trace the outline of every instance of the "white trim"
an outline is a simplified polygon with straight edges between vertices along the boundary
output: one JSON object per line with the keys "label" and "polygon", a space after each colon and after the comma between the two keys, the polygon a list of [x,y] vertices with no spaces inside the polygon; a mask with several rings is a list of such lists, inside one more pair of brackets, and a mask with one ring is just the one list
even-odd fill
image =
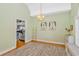
{"label": "white trim", "polygon": [[[35,41],[39,41],[44,42],[51,43],[54,44],[52,43],[56,44],[59,44],[64,45],[64,43],[57,42],[44,40],[36,39],[35,40]],[[0,52],[0,56],[1,55],[11,50],[16,48],[17,47],[13,47],[11,48],[10,48],[4,51]],[[35,39],[30,40],[32,39],[29,40],[26,40],[26,43],[30,42]]]}
{"label": "white trim", "polygon": [[0,52],[0,56],[1,55],[7,52],[16,48],[17,47],[13,47],[8,49],[7,49],[4,51]]}
{"label": "white trim", "polygon": [[[13,48],[9,48],[4,51],[0,52],[0,56],[1,55],[3,54],[16,48],[17,47],[11,47]],[[27,43],[31,41],[32,40],[26,40],[25,43]]]}
{"label": "white trim", "polygon": [[65,43],[57,42],[45,40],[37,39],[34,40],[44,42],[50,43],[54,44],[52,43],[57,44],[65,45]]}
{"label": "white trim", "polygon": [[25,43],[31,42],[33,40],[30,39],[28,40],[26,40]]}

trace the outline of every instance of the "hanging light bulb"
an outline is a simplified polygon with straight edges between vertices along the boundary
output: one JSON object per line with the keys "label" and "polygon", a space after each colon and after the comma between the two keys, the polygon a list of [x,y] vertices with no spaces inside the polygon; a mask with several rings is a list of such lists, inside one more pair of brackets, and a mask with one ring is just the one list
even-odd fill
{"label": "hanging light bulb", "polygon": [[45,17],[42,12],[42,4],[40,2],[40,12],[38,16],[37,15],[37,19],[42,20],[44,20]]}
{"label": "hanging light bulb", "polygon": [[44,16],[40,15],[39,15],[36,17],[40,20],[44,20]]}

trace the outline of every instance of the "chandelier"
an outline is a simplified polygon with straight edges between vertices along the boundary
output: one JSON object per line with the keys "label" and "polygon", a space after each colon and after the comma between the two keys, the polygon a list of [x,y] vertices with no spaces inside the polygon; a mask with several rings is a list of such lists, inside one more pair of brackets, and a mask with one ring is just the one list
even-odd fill
{"label": "chandelier", "polygon": [[37,18],[39,20],[44,20],[45,16],[43,14],[42,4],[40,3],[39,15],[38,13]]}

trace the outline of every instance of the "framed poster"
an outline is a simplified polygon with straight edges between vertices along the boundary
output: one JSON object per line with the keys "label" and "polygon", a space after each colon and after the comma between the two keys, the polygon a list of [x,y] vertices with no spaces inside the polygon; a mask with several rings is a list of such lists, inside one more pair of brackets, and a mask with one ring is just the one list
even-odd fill
{"label": "framed poster", "polygon": [[49,30],[55,30],[56,28],[56,21],[50,21],[49,24]]}
{"label": "framed poster", "polygon": [[41,22],[41,30],[46,30],[47,28],[47,22]]}

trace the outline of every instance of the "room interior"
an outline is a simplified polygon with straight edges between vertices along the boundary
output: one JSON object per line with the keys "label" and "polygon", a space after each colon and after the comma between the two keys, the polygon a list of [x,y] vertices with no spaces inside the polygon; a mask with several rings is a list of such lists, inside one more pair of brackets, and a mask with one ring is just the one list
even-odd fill
{"label": "room interior", "polygon": [[79,4],[77,3],[0,3],[0,17],[1,15],[0,20],[1,18],[0,23],[1,24],[0,27],[1,27],[0,30],[0,55],[3,56],[79,56],[79,25],[78,26],[79,22]]}

